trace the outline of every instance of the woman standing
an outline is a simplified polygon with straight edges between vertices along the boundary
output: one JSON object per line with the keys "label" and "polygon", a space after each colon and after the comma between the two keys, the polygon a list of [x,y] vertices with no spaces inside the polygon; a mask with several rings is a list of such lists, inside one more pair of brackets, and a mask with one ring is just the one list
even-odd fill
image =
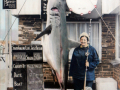
{"label": "woman standing", "polygon": [[[84,86],[84,81],[85,75],[86,65],[87,67],[87,71],[86,82],[86,86],[91,87],[92,89],[93,80],[95,80],[95,74],[94,72],[95,68],[99,63],[99,58],[97,53],[95,49],[95,48],[88,44],[89,38],[88,34],[84,32],[80,35],[80,46],[79,46],[75,48],[73,53],[70,67],[70,71],[69,75],[73,77],[74,85],[75,90],[82,90]],[[87,51],[89,52],[88,58],[88,62],[87,60],[86,62],[87,56],[85,55]]]}

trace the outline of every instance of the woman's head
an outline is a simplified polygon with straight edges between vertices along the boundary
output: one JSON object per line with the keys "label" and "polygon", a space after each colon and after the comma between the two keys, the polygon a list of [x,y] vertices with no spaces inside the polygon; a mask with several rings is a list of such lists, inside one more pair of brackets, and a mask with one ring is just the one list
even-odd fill
{"label": "woman's head", "polygon": [[87,33],[83,32],[80,36],[80,42],[83,47],[87,46],[88,44],[89,39],[89,35]]}

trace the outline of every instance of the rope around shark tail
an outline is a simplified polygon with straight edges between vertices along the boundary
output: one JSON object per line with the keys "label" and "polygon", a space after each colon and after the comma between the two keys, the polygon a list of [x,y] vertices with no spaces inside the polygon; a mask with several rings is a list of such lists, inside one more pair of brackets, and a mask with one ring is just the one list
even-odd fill
{"label": "rope around shark tail", "polygon": [[55,76],[60,86],[60,89],[63,90],[64,90],[61,83],[60,82],[58,78],[59,78],[59,76],[55,70],[50,66],[51,67],[51,71],[53,76],[54,82],[55,84]]}
{"label": "rope around shark tail", "polygon": [[[54,69],[51,69],[53,76],[54,82],[55,84],[55,76],[57,78],[59,77],[57,73],[56,73]],[[57,79],[58,82],[60,86],[60,89],[63,90],[64,90],[63,86],[60,82],[59,79]]]}
{"label": "rope around shark tail", "polygon": [[60,84],[60,79],[58,79],[59,77],[58,73],[56,73],[57,79],[60,86],[60,89],[63,90],[64,90],[61,83]]}

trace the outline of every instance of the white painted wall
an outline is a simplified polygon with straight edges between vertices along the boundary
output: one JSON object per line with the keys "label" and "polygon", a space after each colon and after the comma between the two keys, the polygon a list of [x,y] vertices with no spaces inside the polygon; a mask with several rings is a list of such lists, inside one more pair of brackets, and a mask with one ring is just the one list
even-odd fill
{"label": "white painted wall", "polygon": [[115,14],[119,12],[119,10],[120,0],[102,0],[102,14],[111,14],[109,13],[114,14]]}
{"label": "white painted wall", "polygon": [[7,75],[6,70],[7,72],[6,65],[6,64],[1,58],[2,57],[4,57],[4,61],[5,59],[5,55],[0,55],[0,56],[1,61],[0,59],[0,90],[7,90],[6,77]]}
{"label": "white painted wall", "polygon": [[[41,0],[23,0],[17,0],[17,9],[12,10],[12,14],[14,15],[18,15],[19,12],[23,4],[25,5],[23,6],[23,7],[19,15],[41,15]],[[24,4],[25,1],[27,2]]]}

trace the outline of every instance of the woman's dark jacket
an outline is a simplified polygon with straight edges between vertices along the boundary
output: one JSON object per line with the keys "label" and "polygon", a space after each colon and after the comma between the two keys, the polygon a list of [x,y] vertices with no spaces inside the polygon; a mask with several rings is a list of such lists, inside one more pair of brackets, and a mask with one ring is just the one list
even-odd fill
{"label": "woman's dark jacket", "polygon": [[82,80],[84,80],[85,74],[85,68],[86,70],[85,64],[87,56],[86,58],[85,54],[87,51],[87,49],[89,53],[90,53],[88,57],[89,65],[88,69],[87,70],[87,81],[90,81],[95,80],[95,73],[94,72],[95,68],[99,63],[99,58],[97,53],[95,49],[95,48],[90,45],[89,46],[89,50],[88,47],[80,47],[80,46],[76,48],[75,49],[73,53],[70,67],[70,71],[69,75],[73,77],[74,78]]}

